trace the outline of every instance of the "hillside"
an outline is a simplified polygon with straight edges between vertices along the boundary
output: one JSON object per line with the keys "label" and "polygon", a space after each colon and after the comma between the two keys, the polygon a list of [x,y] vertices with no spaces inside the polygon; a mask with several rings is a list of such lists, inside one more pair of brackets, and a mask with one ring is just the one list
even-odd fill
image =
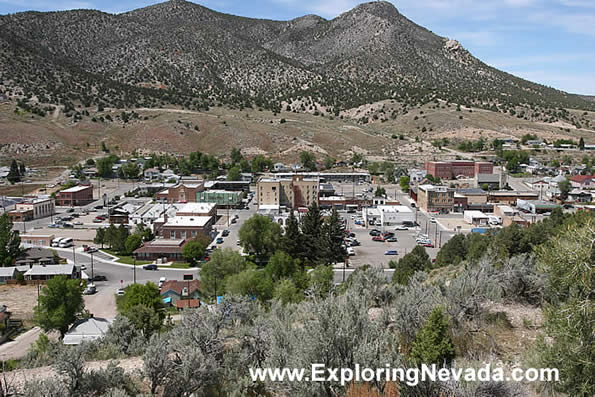
{"label": "hillside", "polygon": [[544,119],[565,117],[558,108],[595,109],[592,101],[523,80],[488,66],[475,58],[457,42],[437,35],[407,19],[389,2],[377,2],[362,4],[330,21],[310,14],[287,22],[245,18],[220,13],[190,2],[173,0],[118,15],[89,10],[41,13],[31,12],[0,16],[0,92],[13,99],[23,99],[45,105],[64,105],[67,111],[79,107],[159,107],[167,103],[191,109],[204,109],[222,103],[238,108],[254,106],[278,111],[289,104],[292,110],[307,111],[317,107],[322,112],[334,114],[365,104],[391,98],[403,103],[404,108],[427,103],[436,98],[507,113],[516,106],[540,107]]}

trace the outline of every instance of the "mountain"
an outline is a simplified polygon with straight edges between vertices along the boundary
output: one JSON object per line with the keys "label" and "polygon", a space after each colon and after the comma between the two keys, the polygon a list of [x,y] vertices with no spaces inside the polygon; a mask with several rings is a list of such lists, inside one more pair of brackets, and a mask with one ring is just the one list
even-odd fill
{"label": "mountain", "polygon": [[220,104],[240,109],[251,106],[279,111],[286,108],[299,111],[318,110],[331,114],[386,99],[393,99],[402,104],[404,109],[438,100],[510,113],[518,106],[540,110],[546,118],[563,117],[560,108],[595,109],[593,101],[521,79],[493,68],[476,59],[456,41],[439,36],[407,19],[389,2],[364,3],[330,21],[310,14],[287,22],[246,18],[220,13],[190,2],[173,0],[167,2],[116,15],[90,10],[77,10],[61,12],[29,12],[0,16],[0,92],[26,106],[38,106],[40,115],[58,103],[70,112],[79,107],[160,107],[166,104],[178,105],[188,109],[203,109]]}

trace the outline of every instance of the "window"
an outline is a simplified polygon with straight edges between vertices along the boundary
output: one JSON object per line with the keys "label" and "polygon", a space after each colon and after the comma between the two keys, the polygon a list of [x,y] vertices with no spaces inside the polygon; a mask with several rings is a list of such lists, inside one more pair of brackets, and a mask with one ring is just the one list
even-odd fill
{"label": "window", "polygon": [[181,238],[184,239],[186,238],[186,231],[182,231],[181,234]]}
{"label": "window", "polygon": [[170,231],[170,239],[175,239],[175,233],[174,231]]}

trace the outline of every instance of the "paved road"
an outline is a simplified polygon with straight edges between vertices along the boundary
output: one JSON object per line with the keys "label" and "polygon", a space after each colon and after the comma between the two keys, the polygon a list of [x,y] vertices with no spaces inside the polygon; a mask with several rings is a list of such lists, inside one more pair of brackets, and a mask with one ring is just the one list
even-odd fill
{"label": "paved road", "polygon": [[0,345],[0,359],[4,360],[13,359],[20,359],[25,357],[31,345],[38,339],[41,329],[37,327],[35,327],[18,336],[13,340]]}

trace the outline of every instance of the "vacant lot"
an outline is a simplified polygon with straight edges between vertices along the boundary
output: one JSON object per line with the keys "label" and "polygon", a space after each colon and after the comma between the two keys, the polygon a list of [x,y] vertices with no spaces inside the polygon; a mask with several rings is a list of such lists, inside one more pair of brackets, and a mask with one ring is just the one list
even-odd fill
{"label": "vacant lot", "polygon": [[36,191],[45,186],[40,184],[23,184],[21,187],[21,184],[15,184],[13,185],[6,185],[0,186],[0,195],[12,197],[17,196],[19,197]]}
{"label": "vacant lot", "polygon": [[12,314],[12,319],[21,319],[28,322],[32,321],[34,308],[37,303],[37,298],[38,294],[36,285],[0,285],[0,304],[4,304]]}

